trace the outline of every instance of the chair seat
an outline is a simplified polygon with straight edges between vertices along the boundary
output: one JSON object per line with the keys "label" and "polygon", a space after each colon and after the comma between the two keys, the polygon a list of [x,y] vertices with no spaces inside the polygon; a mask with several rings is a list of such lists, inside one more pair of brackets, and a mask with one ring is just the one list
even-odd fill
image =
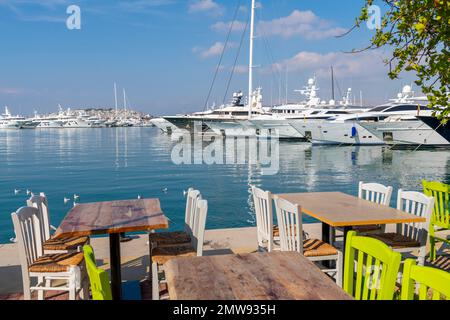
{"label": "chair seat", "polygon": [[173,246],[169,247],[158,247],[153,250],[152,255],[152,261],[160,265],[164,264],[168,261],[175,258],[186,257],[193,257],[197,255],[196,250],[190,245]]}
{"label": "chair seat", "polygon": [[334,255],[338,254],[338,250],[336,248],[329,244],[321,240],[315,239],[309,239],[304,241],[303,246],[303,252],[305,257],[316,257]]}
{"label": "chair seat", "polygon": [[403,235],[395,233],[382,233],[378,234],[371,234],[367,236],[374,238],[383,242],[387,245],[393,248],[400,248],[419,247],[421,246],[420,242]]}
{"label": "chair seat", "polygon": [[29,267],[29,272],[43,272],[41,273],[50,272],[68,272],[71,266],[78,266],[83,261],[84,257],[83,252],[74,252],[72,253],[54,254],[48,255],[44,255],[39,258],[33,263]]}
{"label": "chair seat", "polygon": [[83,246],[89,242],[89,237],[85,236],[79,237],[66,237],[62,236],[64,237],[58,237],[52,238],[46,241],[43,245],[43,249],[46,250],[76,250],[78,246]]}
{"label": "chair seat", "polygon": [[176,245],[183,244],[187,244],[191,242],[191,236],[187,233],[183,231],[175,231],[177,232],[173,232],[151,233],[149,237],[151,243],[156,243],[158,247],[159,246]]}
{"label": "chair seat", "polygon": [[273,228],[273,237],[279,237],[280,235],[280,231],[278,225],[274,225]]}
{"label": "chair seat", "polygon": [[382,230],[382,226],[378,225],[366,225],[362,226],[353,226],[352,229],[358,233],[371,232],[377,231],[381,231]]}

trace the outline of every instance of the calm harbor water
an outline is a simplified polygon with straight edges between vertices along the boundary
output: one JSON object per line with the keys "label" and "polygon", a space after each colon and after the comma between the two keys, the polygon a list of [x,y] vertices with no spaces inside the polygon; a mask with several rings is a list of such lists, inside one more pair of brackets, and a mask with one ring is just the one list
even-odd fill
{"label": "calm harbor water", "polygon": [[[139,196],[160,198],[163,210],[170,219],[172,229],[183,229],[184,203],[183,191],[192,186],[199,189],[209,202],[207,228],[228,228],[254,225],[254,216],[249,188],[250,183],[275,192],[341,191],[356,195],[358,181],[374,181],[394,186],[396,192],[398,188],[420,190],[421,178],[450,182],[450,150],[391,150],[387,147],[320,147],[298,142],[280,142],[280,169],[278,175],[264,176],[258,166],[240,165],[175,165],[171,160],[172,147],[175,142],[154,128],[113,128],[108,129],[32,130],[0,130],[0,243],[4,243],[14,236],[10,213],[25,203],[27,189],[37,192],[45,192],[49,199],[52,224],[57,226],[73,205],[73,200],[65,204],[64,197],[73,198],[74,194],[80,195],[78,203],[87,202],[137,198]],[[16,188],[22,190],[18,195],[13,194]],[[391,204],[395,206],[395,196]]]}

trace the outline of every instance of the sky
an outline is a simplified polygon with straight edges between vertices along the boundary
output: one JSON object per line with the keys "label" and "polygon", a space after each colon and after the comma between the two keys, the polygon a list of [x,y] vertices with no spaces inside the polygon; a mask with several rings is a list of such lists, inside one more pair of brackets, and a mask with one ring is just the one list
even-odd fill
{"label": "sky", "polygon": [[[128,104],[131,108],[155,115],[166,115],[204,110],[206,106],[228,101],[234,91],[247,91],[249,34],[246,27],[249,16],[250,0],[38,0],[0,0],[0,106],[8,105],[13,114],[31,115],[36,110],[40,113],[56,111],[58,103],[65,107],[114,107],[113,83],[118,83],[119,106],[123,106],[122,89],[126,90]],[[303,100],[294,89],[301,89],[310,77],[316,77],[321,98],[328,101],[331,97],[330,65],[335,69],[337,100],[350,86],[359,102],[361,91],[364,104],[375,105],[395,97],[402,87],[414,80],[414,74],[403,74],[400,80],[390,80],[387,76],[388,68],[383,62],[390,50],[372,51],[352,55],[349,51],[367,46],[374,31],[364,26],[343,37],[338,37],[351,27],[364,4],[364,0],[259,0],[256,16],[255,63],[255,87],[262,86],[264,106],[287,101],[293,102]],[[81,29],[68,29],[66,22],[70,15],[66,11],[69,5],[78,5],[81,13]],[[208,95],[216,69],[217,77],[207,102]],[[220,66],[219,61],[229,32],[229,37]],[[227,86],[233,66],[235,70],[227,92]]]}

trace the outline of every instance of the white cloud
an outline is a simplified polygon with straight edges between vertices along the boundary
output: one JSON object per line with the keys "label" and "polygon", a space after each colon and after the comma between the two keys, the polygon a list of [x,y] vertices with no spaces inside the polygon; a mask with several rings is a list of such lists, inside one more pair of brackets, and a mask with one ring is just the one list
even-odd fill
{"label": "white cloud", "polygon": [[23,94],[24,92],[24,90],[19,88],[12,88],[0,87],[0,94],[3,95],[10,95],[14,96]]}
{"label": "white cloud", "polygon": [[[284,38],[291,38],[297,36],[311,40],[315,40],[327,38],[343,34],[347,29],[334,26],[332,22],[326,20],[321,18],[311,11],[306,11],[294,10],[290,15],[276,19],[265,21],[260,21],[257,25],[257,32],[267,36],[280,36]],[[229,30],[231,22],[217,22],[211,26],[212,29],[219,32],[224,32]],[[245,23],[241,21],[236,21],[232,31],[243,31],[245,27]]]}
{"label": "white cloud", "polygon": [[[291,72],[313,73],[322,78],[329,78],[330,70],[330,66],[333,66],[336,74],[341,78],[352,78],[381,77],[385,78],[388,71],[388,68],[383,61],[386,55],[379,51],[368,51],[354,54],[339,52],[320,53],[314,52],[302,51],[292,57],[274,64],[271,68],[278,70],[286,70],[286,68]],[[266,69],[265,72],[271,71]]]}
{"label": "white cloud", "polygon": [[216,15],[222,14],[224,10],[224,8],[216,2],[213,0],[195,0],[189,4],[188,9],[190,13],[203,12],[207,12]]}
{"label": "white cloud", "polygon": [[[230,29],[232,22],[217,22],[211,26],[211,29],[218,32],[228,32],[229,28]],[[233,29],[231,30],[235,32],[239,31],[243,31],[245,28],[247,23],[239,21],[235,21],[233,24]]]}
{"label": "white cloud", "polygon": [[[217,42],[208,48],[196,47],[193,48],[192,51],[199,54],[201,58],[205,59],[213,57],[218,56],[223,52],[225,44],[221,42]],[[236,43],[228,43],[228,48],[232,48],[236,47]]]}

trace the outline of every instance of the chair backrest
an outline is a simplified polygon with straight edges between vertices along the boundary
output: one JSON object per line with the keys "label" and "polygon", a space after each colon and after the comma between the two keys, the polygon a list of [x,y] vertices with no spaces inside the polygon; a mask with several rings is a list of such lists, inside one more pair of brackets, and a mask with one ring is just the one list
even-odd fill
{"label": "chair backrest", "polygon": [[48,201],[46,196],[43,192],[38,195],[32,195],[27,201],[27,206],[37,208],[39,212],[40,227],[41,233],[41,238],[45,241],[51,238],[50,229],[50,221]]}
{"label": "chair backrest", "polygon": [[17,241],[19,248],[19,252],[22,268],[22,272],[28,273],[28,267],[40,257],[43,255],[43,243],[40,230],[39,209],[32,207],[23,207],[11,214]]}
{"label": "chair backrest", "polygon": [[431,300],[438,300],[445,299],[450,300],[450,273],[445,271],[430,267],[418,266],[416,265],[416,261],[412,259],[407,259],[404,264],[402,285],[401,298],[403,300],[415,300],[415,295],[418,290],[418,300],[427,300],[431,296]]}
{"label": "chair backrest", "polygon": [[201,195],[199,191],[192,188],[189,188],[187,194],[186,200],[185,217],[185,231],[188,232],[192,229],[194,213],[196,209],[196,204],[199,199],[201,199]]}
{"label": "chair backrest", "polygon": [[359,192],[358,194],[359,198],[363,199],[383,205],[389,206],[390,204],[393,188],[390,186],[387,187],[381,184],[375,183],[365,183],[361,181],[359,184]]}
{"label": "chair backrest", "polygon": [[302,218],[301,207],[298,205],[290,203],[290,202],[280,198],[274,198],[275,203],[276,211],[280,235],[280,243],[281,251],[295,251],[303,254],[303,239]]}
{"label": "chair backrest", "polygon": [[205,231],[206,221],[208,210],[208,202],[205,200],[198,200],[196,204],[196,209],[193,215],[193,223],[191,231],[191,243],[193,247],[197,249],[197,256],[202,256],[203,252],[204,238]]}
{"label": "chair backrest", "polygon": [[403,191],[401,188],[398,192],[397,209],[426,219],[426,222],[418,222],[397,224],[397,233],[403,235],[420,242],[422,246],[426,245],[428,237],[428,233],[431,215],[434,204],[434,198],[426,196],[422,193],[413,191]]}
{"label": "chair backrest", "polygon": [[95,256],[93,249],[90,245],[84,245],[83,247],[84,255],[87,271],[89,277],[92,296],[92,300],[112,300],[112,295],[110,285],[110,281],[107,271],[97,268]]}
{"label": "chair backrest", "polygon": [[450,185],[438,182],[430,182],[423,180],[422,182],[424,190],[425,195],[435,198],[434,208],[431,220],[432,224],[433,224],[442,228],[450,229]]}
{"label": "chair backrest", "polygon": [[[357,236],[355,231],[351,231],[347,233],[344,267],[344,274],[343,289],[357,300],[392,300],[394,295],[395,285],[401,262],[401,254],[392,250],[384,243],[376,239],[368,237]],[[355,268],[355,261],[356,263],[356,271]]]}
{"label": "chair backrest", "polygon": [[273,218],[272,197],[271,193],[267,191],[262,190],[252,185],[252,191],[255,208],[257,231],[258,245],[261,247],[267,247],[268,252],[271,252],[273,247]]}

